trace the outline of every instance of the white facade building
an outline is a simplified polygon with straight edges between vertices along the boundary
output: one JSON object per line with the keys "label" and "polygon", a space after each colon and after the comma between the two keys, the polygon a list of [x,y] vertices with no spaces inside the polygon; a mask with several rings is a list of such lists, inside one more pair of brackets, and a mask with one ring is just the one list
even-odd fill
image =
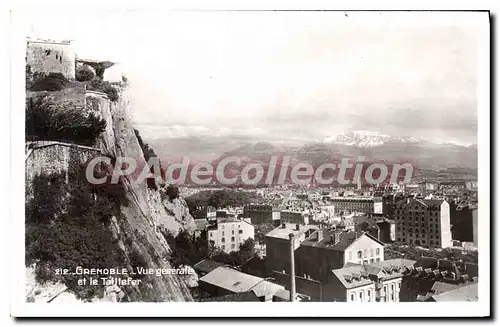
{"label": "white facade building", "polygon": [[208,243],[228,253],[239,250],[244,241],[250,238],[254,239],[255,235],[254,231],[254,227],[251,223],[249,218],[238,219],[236,218],[222,218],[217,221],[217,224],[209,228],[207,232]]}

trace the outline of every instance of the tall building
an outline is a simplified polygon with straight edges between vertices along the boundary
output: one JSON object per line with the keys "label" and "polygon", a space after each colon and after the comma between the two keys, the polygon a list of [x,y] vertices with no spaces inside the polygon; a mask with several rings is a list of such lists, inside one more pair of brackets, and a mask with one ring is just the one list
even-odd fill
{"label": "tall building", "polygon": [[61,73],[66,79],[74,80],[75,78],[76,56],[71,44],[69,41],[37,40],[28,40],[27,42],[26,61],[31,73],[41,73],[45,74],[54,73]]}
{"label": "tall building", "polygon": [[208,227],[207,236],[209,244],[226,252],[229,253],[233,251],[238,251],[244,241],[250,238],[254,239],[254,227],[251,223],[249,218],[238,219],[230,217],[232,218],[223,218],[218,220],[216,224]]}
{"label": "tall building", "polygon": [[450,205],[444,200],[412,199],[408,198],[397,202],[395,209],[396,239],[396,244],[404,244],[417,245],[425,247],[431,247],[444,248],[452,246],[452,242],[450,220]]}
{"label": "tall building", "polygon": [[465,188],[468,190],[477,190],[478,188],[478,183],[475,181],[469,181],[465,183]]}
{"label": "tall building", "polygon": [[325,282],[330,274],[332,269],[338,269],[343,267],[348,263],[368,264],[384,260],[384,244],[369,234],[367,233],[348,232],[344,231],[320,229],[312,233],[300,246],[295,252],[295,257],[296,275],[315,280]]}
{"label": "tall building", "polygon": [[476,247],[478,242],[477,238],[478,222],[478,211],[477,206],[469,205],[457,205],[450,202],[450,220],[452,227],[452,236],[453,240],[457,240],[463,242],[472,242]]}
{"label": "tall building", "polygon": [[273,223],[279,224],[280,216],[280,209],[276,208],[271,205],[248,205],[244,207],[244,211],[243,213],[244,217],[248,217],[251,218],[251,222],[255,225],[267,223],[270,224],[275,224]]}
{"label": "tall building", "polygon": [[282,210],[280,213],[280,222],[283,223],[295,224],[308,225],[309,223],[309,217],[307,213],[298,211],[286,210]]}
{"label": "tall building", "polygon": [[294,248],[297,249],[300,245],[311,233],[315,231],[318,227],[314,225],[307,225],[283,223],[282,224],[265,235],[266,251],[266,270],[271,275],[273,271],[290,272],[290,260],[289,256],[290,252],[290,234],[293,234],[294,238]]}
{"label": "tall building", "polygon": [[329,200],[335,207],[336,212],[345,211],[350,211],[368,213],[383,213],[383,208],[382,199],[377,197],[365,196],[343,196],[341,197],[333,197]]}

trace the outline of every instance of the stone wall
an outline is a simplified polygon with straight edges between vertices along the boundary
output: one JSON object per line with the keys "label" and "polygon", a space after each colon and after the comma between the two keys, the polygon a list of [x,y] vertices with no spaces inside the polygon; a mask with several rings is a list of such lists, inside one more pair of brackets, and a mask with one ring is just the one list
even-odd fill
{"label": "stone wall", "polygon": [[70,165],[83,164],[92,158],[101,154],[100,149],[59,142],[47,141],[28,142],[26,149],[25,184],[26,182],[26,196],[29,197],[32,193],[33,180],[37,176],[43,174],[47,175],[54,174],[65,173],[67,178],[68,172]]}

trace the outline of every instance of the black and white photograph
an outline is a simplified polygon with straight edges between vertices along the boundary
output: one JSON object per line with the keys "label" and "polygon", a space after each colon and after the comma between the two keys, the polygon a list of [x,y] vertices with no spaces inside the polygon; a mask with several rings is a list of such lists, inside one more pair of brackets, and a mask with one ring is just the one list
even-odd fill
{"label": "black and white photograph", "polygon": [[15,300],[13,316],[255,316],[421,317],[445,315],[451,317],[490,316],[490,13],[486,11],[234,10],[101,9],[89,7],[74,11],[65,9],[12,11],[12,87],[19,93],[10,110],[16,113],[12,127],[19,137],[12,141],[12,151],[19,154],[13,172],[25,177],[13,191],[12,218],[16,223]]}

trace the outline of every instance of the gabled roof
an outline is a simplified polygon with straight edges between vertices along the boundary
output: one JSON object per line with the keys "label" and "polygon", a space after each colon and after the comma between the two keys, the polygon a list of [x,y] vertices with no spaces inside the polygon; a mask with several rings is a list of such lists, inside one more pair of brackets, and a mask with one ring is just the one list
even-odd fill
{"label": "gabled roof", "polygon": [[254,292],[250,291],[246,292],[244,292],[231,294],[217,297],[213,297],[209,298],[201,299],[200,302],[260,302],[259,298],[257,296]]}
{"label": "gabled roof", "polygon": [[256,295],[258,297],[267,296],[276,294],[279,290],[284,290],[284,286],[279,285],[265,280],[263,280],[253,287],[251,289]]}
{"label": "gabled roof", "polygon": [[[383,246],[385,245],[384,243],[377,239],[377,238],[366,232],[365,232],[359,237],[357,237],[359,238],[354,241],[356,241],[362,237],[363,236],[365,236],[378,243]],[[354,242],[352,242],[346,249],[353,245],[354,243]]]}
{"label": "gabled roof", "polygon": [[478,282],[473,284],[465,285],[465,286],[436,295],[434,295],[431,297],[433,301],[439,302],[462,301],[474,302],[478,301]]}
{"label": "gabled roof", "polygon": [[[317,241],[313,239],[313,235],[302,243],[301,246],[308,246],[319,247],[335,251],[344,251],[354,244],[358,240],[362,237],[365,236],[378,243],[381,245],[385,244],[379,240],[368,233],[355,232],[351,231],[345,232],[345,231],[340,233],[338,243],[334,244],[329,241],[321,240]],[[335,232],[330,230],[323,230],[324,233],[330,233]]]}
{"label": "gabled roof", "polygon": [[283,289],[281,289],[276,292],[273,297],[278,298],[281,300],[289,301],[290,297],[290,291]]}
{"label": "gabled roof", "polygon": [[440,206],[446,200],[440,199],[424,199],[423,202],[428,206]]}
{"label": "gabled roof", "polygon": [[236,293],[249,291],[255,286],[263,280],[263,279],[255,276],[249,275],[227,267],[218,267],[198,280],[201,282],[204,282]]}
{"label": "gabled roof", "polygon": [[212,260],[208,259],[204,259],[193,266],[193,269],[196,271],[205,272],[203,273],[208,273],[215,269],[219,267],[223,267],[226,266],[222,263]]}
{"label": "gabled roof", "polygon": [[354,263],[348,263],[343,268],[332,270],[333,275],[339,280],[346,289],[356,288],[374,283],[373,277],[384,279],[391,279],[402,276],[402,271],[405,266],[412,266],[416,261],[400,258],[398,259],[392,259],[363,265]]}
{"label": "gabled roof", "polygon": [[403,199],[399,201],[396,203],[397,205],[404,204],[409,200],[409,204],[410,203],[414,204],[415,202],[423,206],[427,207],[440,206],[446,200],[440,199],[420,199],[412,198],[410,199]]}
{"label": "gabled roof", "polygon": [[267,237],[277,238],[282,239],[289,239],[289,234],[294,234],[295,237],[304,233],[312,229],[314,229],[315,230],[319,228],[315,225],[306,225],[298,224],[299,225],[299,230],[296,230],[296,226],[297,224],[286,223],[285,222],[285,227],[284,229],[281,225],[277,227],[265,235]]}
{"label": "gabled roof", "polygon": [[435,292],[434,293],[434,295],[437,295],[443,293],[459,288],[459,285],[455,284],[440,282],[436,281],[438,282],[434,282],[433,286],[431,287],[431,291]]}

